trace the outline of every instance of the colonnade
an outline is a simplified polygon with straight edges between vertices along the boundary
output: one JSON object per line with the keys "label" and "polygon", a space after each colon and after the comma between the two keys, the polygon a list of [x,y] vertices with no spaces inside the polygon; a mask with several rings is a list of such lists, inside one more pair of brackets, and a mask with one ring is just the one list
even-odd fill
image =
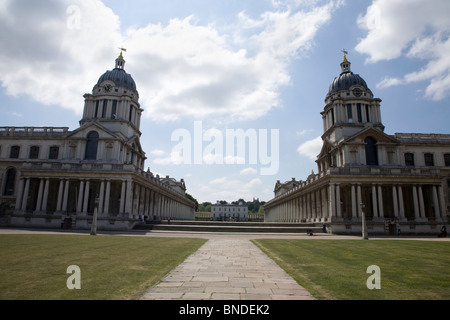
{"label": "colonnade", "polygon": [[320,187],[307,189],[300,187],[292,190],[272,200],[265,205],[265,221],[292,222],[360,221],[363,210],[368,220],[381,221],[387,219],[403,221],[411,221],[424,222],[432,220],[437,221],[446,221],[446,210],[444,192],[441,184],[418,184],[347,183],[331,182]]}
{"label": "colonnade", "polygon": [[54,178],[46,177],[42,178],[26,177],[21,177],[18,185],[15,209],[15,214],[74,214],[82,216],[92,214],[96,204],[98,216],[120,216],[125,218],[136,219],[144,216],[151,220],[156,219],[194,219],[194,207],[184,195],[179,194],[162,186],[144,182],[140,183],[132,179],[88,178],[81,179],[71,178]]}

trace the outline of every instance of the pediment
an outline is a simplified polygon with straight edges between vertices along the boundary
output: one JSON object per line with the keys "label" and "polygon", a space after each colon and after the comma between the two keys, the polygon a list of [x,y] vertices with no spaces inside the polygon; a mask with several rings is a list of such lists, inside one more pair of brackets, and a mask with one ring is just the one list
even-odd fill
{"label": "pediment", "polygon": [[373,127],[369,127],[344,140],[344,143],[362,143],[367,137],[371,137],[375,139],[378,143],[383,143],[398,144],[401,142],[398,140],[393,136],[388,135],[385,133]]}
{"label": "pediment", "polygon": [[100,140],[101,139],[118,139],[123,140],[123,138],[119,137],[116,133],[112,132],[103,126],[95,122],[90,122],[83,125],[70,133],[68,136],[69,139],[85,139],[89,133],[89,132],[94,131],[98,132]]}

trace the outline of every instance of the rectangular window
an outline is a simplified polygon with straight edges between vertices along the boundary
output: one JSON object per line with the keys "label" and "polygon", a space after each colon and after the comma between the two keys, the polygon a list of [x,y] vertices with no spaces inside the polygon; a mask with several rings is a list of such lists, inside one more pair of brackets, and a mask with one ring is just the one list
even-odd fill
{"label": "rectangular window", "polygon": [[100,117],[105,118],[106,116],[107,108],[107,104],[108,100],[104,99],[103,101],[102,116]]}
{"label": "rectangular window", "polygon": [[29,159],[38,159],[39,155],[39,146],[31,146],[30,149],[29,155]]}
{"label": "rectangular window", "polygon": [[131,105],[130,104],[129,115],[129,120],[131,123],[132,119],[132,115],[133,109]]}
{"label": "rectangular window", "polygon": [[369,105],[366,105],[366,116],[367,122],[370,122],[370,112]]}
{"label": "rectangular window", "polygon": [[433,154],[427,153],[425,155],[424,153],[425,166],[434,166],[434,158]]}
{"label": "rectangular window", "polygon": [[362,113],[361,104],[359,103],[357,103],[357,110],[358,122],[361,123],[362,123]]}
{"label": "rectangular window", "polygon": [[446,167],[450,166],[450,154],[444,154],[444,160],[445,166],[448,166]]}
{"label": "rectangular window", "polygon": [[59,153],[59,147],[57,146],[52,146],[51,148],[50,146],[49,153],[49,159],[58,159]]}
{"label": "rectangular window", "polygon": [[406,153],[405,156],[405,165],[408,166],[413,166],[415,165],[414,158],[414,154],[410,153]]}
{"label": "rectangular window", "polygon": [[117,117],[116,113],[117,111],[117,100],[113,100],[112,104],[111,115],[111,119],[116,119]]}
{"label": "rectangular window", "polygon": [[12,146],[10,152],[10,158],[14,159],[18,159],[19,157],[20,150],[20,146]]}
{"label": "rectangular window", "polygon": [[348,122],[351,123],[353,122],[352,107],[352,105],[351,104],[347,104],[346,109],[347,107]]}
{"label": "rectangular window", "polygon": [[94,118],[96,118],[98,114],[99,104],[99,100],[97,100],[96,103],[95,111]]}
{"label": "rectangular window", "polygon": [[332,125],[336,124],[335,123],[335,120],[334,109],[331,109],[331,111]]}

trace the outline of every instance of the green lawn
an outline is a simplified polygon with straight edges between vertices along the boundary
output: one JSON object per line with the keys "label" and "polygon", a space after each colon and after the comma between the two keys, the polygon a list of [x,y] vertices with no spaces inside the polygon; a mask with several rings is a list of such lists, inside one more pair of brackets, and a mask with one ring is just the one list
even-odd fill
{"label": "green lawn", "polygon": [[[34,299],[137,299],[144,293],[146,289],[155,284],[171,270],[199,248],[206,240],[200,239],[178,238],[160,238],[133,236],[107,236],[69,235],[0,235],[0,299],[19,299],[23,300]],[[67,268],[71,265],[76,265],[80,267],[81,275],[81,290],[68,290],[66,282],[71,275],[67,273]]]}
{"label": "green lawn", "polygon": [[[318,299],[359,299],[363,300],[374,299],[398,300],[411,299],[446,300],[450,299],[450,242],[424,241],[380,240],[253,240],[258,246]],[[381,289],[368,290],[366,282],[371,275],[365,272],[370,265],[376,265],[380,267]]]}

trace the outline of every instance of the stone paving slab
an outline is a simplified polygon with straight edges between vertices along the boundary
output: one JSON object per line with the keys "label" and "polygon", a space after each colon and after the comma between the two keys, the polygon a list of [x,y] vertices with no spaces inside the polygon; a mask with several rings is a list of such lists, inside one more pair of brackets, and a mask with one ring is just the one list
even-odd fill
{"label": "stone paving slab", "polygon": [[140,299],[147,300],[168,300],[177,299],[200,300],[298,300],[314,300],[313,296],[300,285],[257,247],[247,239],[211,239],[198,250],[173,270],[158,284],[147,291]]}

